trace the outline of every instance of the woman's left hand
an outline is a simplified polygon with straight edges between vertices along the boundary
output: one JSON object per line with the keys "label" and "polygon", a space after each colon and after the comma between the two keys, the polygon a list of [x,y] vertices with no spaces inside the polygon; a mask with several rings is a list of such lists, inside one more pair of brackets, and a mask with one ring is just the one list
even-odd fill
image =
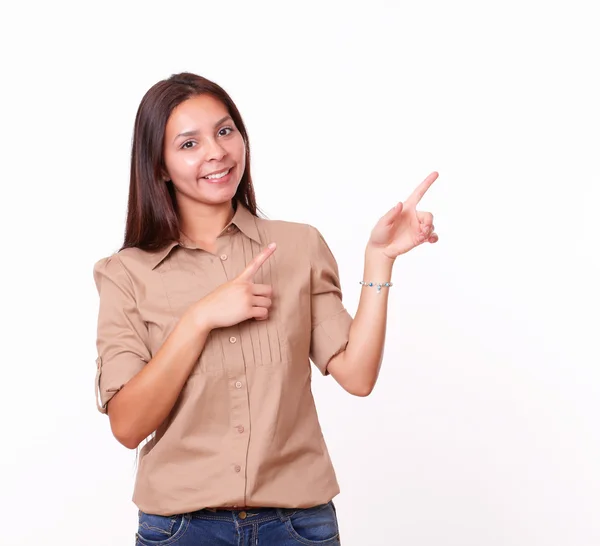
{"label": "woman's left hand", "polygon": [[419,185],[404,203],[400,202],[378,221],[371,233],[368,246],[379,250],[387,257],[393,260],[400,255],[425,242],[434,243],[438,241],[439,237],[434,231],[433,220],[433,215],[428,212],[417,211],[416,207],[428,189],[438,177],[438,173],[434,171]]}

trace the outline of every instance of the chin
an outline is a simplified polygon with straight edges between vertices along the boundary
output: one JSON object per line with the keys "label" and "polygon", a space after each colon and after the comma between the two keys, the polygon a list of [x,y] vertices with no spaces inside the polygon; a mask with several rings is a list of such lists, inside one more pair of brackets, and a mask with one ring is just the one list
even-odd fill
{"label": "chin", "polygon": [[201,200],[209,204],[215,205],[219,205],[230,202],[234,199],[237,192],[237,187],[228,188],[226,192],[224,187],[221,191],[215,192],[216,191],[208,192],[202,196]]}

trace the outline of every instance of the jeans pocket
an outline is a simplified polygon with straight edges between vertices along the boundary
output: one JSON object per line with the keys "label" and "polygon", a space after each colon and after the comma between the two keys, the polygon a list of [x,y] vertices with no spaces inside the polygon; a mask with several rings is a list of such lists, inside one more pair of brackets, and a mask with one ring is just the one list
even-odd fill
{"label": "jeans pocket", "polygon": [[295,510],[287,516],[285,523],[287,529],[291,537],[295,539],[298,543],[308,545],[334,545],[339,544],[339,532],[338,523],[335,510],[331,501],[331,502],[306,509]]}
{"label": "jeans pocket", "polygon": [[139,519],[137,535],[138,543],[144,546],[166,546],[174,543],[182,537],[187,530],[189,523],[189,518],[184,515],[162,516],[160,515],[148,514],[139,510]]}

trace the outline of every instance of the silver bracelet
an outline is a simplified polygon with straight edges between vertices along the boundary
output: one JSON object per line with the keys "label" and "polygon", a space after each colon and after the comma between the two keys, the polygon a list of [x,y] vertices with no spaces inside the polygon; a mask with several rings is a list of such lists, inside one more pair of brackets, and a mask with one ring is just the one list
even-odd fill
{"label": "silver bracelet", "polygon": [[363,281],[359,281],[359,284],[370,287],[376,286],[377,287],[377,291],[378,295],[381,291],[381,288],[384,287],[388,287],[388,288],[393,286],[393,282],[377,283]]}

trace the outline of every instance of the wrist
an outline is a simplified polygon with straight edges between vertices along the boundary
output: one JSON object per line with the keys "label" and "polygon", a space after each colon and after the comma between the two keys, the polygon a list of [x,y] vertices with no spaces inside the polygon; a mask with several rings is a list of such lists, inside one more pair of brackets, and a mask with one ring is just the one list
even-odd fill
{"label": "wrist", "polygon": [[197,332],[208,335],[210,331],[214,329],[214,325],[210,321],[208,315],[205,311],[200,301],[191,305],[186,311],[182,319],[187,321]]}
{"label": "wrist", "polygon": [[383,284],[391,281],[394,260],[391,259],[383,254],[379,251],[371,249],[365,253],[365,263],[363,277],[362,281],[376,285]]}
{"label": "wrist", "polygon": [[366,247],[365,252],[365,261],[384,268],[388,267],[392,268],[395,262],[395,258],[391,258],[385,254],[383,248],[375,246],[369,243]]}

